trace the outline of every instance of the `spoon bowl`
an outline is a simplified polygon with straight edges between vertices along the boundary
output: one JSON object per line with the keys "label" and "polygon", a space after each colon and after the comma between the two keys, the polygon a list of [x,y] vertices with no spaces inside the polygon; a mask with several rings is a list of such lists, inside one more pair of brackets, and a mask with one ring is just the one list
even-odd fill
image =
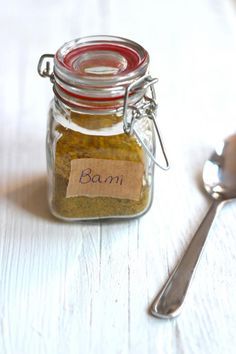
{"label": "spoon bowl", "polygon": [[211,156],[206,162],[204,166],[203,173],[203,178],[204,186],[206,190],[213,198],[218,199],[218,198],[229,199],[236,198],[236,135],[232,135],[223,142],[220,142],[217,146],[215,151]]}
{"label": "spoon bowl", "polygon": [[151,307],[151,314],[156,317],[167,319],[173,318],[177,316],[181,313],[187,293],[197,267],[198,263],[206,242],[211,226],[220,207],[226,202],[236,198],[236,135],[232,135],[222,142],[217,145],[215,151],[205,163],[203,171],[203,181],[205,189],[214,200],[208,212],[196,232],[180,262],[176,266],[169,278],[154,301]]}

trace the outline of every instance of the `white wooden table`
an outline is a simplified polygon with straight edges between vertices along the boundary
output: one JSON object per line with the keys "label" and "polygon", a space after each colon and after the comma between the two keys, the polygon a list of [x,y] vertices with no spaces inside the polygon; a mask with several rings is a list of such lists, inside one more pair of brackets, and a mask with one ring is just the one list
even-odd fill
{"label": "white wooden table", "polygon": [[[149,0],[145,1],[129,0],[92,0],[56,1],[10,0],[1,4],[0,21],[1,58],[0,63],[0,191],[1,195],[0,216],[0,354],[7,354],[196,354],[235,354],[236,343],[236,202],[223,209],[212,229],[210,238],[200,264],[183,313],[177,320],[158,320],[148,314],[148,309],[157,292],[182,254],[210,205],[210,201],[201,188],[201,173],[204,161],[208,157],[217,141],[236,130],[236,2],[232,0],[178,0]],[[46,198],[46,171],[44,141],[45,137],[47,108],[52,92],[49,82],[38,77],[36,70],[38,58],[42,53],[53,52],[64,42],[77,37],[93,34],[114,34],[136,40],[150,52],[152,74],[159,77],[158,91],[159,103],[158,121],[162,131],[172,168],[166,174],[157,169],[155,177],[155,197],[152,209],[142,218],[130,221],[81,223],[68,224],[55,220],[48,212]]]}

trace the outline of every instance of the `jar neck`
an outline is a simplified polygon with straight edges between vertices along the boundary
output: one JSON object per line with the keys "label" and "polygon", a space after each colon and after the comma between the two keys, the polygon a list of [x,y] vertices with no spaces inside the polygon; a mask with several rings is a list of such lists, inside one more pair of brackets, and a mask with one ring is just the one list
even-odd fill
{"label": "jar neck", "polygon": [[[152,118],[156,109],[155,92],[153,85],[158,81],[147,75],[133,82],[126,88],[124,97],[119,101],[119,105],[117,107],[117,100],[111,100],[102,102],[91,100],[86,100],[76,97],[66,93],[62,89],[62,94],[58,94],[56,82],[54,85],[56,111],[63,114],[56,115],[59,119],[61,124],[67,128],[87,134],[89,132],[84,130],[90,127],[92,120],[98,124],[92,124],[93,128],[96,129],[96,125],[100,132],[93,132],[95,136],[100,134],[98,133],[104,133],[100,128],[105,129],[105,136],[107,131],[107,127],[114,126],[119,129],[115,130],[115,134],[127,133],[132,135],[134,126],[141,118],[146,117]],[[151,90],[152,98],[145,95],[148,88]]]}
{"label": "jar neck", "polygon": [[[123,92],[122,96],[110,97],[103,97],[104,92],[97,89],[97,93],[99,97],[93,99],[88,97],[83,96],[84,92],[80,95],[77,94],[75,87],[66,83],[58,82],[58,79],[55,77],[53,88],[54,93],[58,100],[66,106],[71,108],[72,110],[87,114],[88,113],[102,115],[119,114],[123,111],[126,91],[128,87],[123,87],[122,93]],[[144,87],[140,87],[140,88],[128,94],[129,105],[136,105],[144,97],[145,91]],[[107,96],[109,90],[107,87]]]}

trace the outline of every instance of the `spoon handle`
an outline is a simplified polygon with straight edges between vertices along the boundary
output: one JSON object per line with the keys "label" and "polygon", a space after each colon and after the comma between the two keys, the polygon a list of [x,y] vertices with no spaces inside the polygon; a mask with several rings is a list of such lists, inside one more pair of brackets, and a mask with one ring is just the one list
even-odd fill
{"label": "spoon handle", "polygon": [[157,317],[166,319],[173,318],[179,315],[190,284],[206,241],[210,229],[218,210],[222,200],[215,200],[212,204],[208,212],[199,227],[180,261],[175,268],[171,275],[154,301],[151,308],[151,314]]}

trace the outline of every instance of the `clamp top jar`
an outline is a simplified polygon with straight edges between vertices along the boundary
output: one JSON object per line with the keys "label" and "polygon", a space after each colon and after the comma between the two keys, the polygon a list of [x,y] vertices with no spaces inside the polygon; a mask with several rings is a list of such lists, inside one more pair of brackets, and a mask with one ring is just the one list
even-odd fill
{"label": "clamp top jar", "polygon": [[[55,216],[65,220],[79,220],[105,218],[122,218],[139,216],[148,210],[152,202],[153,186],[153,175],[154,163],[163,169],[168,169],[168,162],[156,123],[155,116],[157,106],[154,85],[158,81],[148,74],[149,55],[145,49],[135,42],[123,38],[107,36],[93,36],[74,40],[64,44],[55,54],[45,54],[41,56],[38,66],[38,72],[43,77],[49,77],[53,84],[54,98],[50,104],[47,137],[47,155],[49,190],[49,203],[51,211]],[[157,135],[165,162],[165,166],[160,165],[155,156],[155,135]],[[53,60],[54,66],[53,71],[50,66]]]}

